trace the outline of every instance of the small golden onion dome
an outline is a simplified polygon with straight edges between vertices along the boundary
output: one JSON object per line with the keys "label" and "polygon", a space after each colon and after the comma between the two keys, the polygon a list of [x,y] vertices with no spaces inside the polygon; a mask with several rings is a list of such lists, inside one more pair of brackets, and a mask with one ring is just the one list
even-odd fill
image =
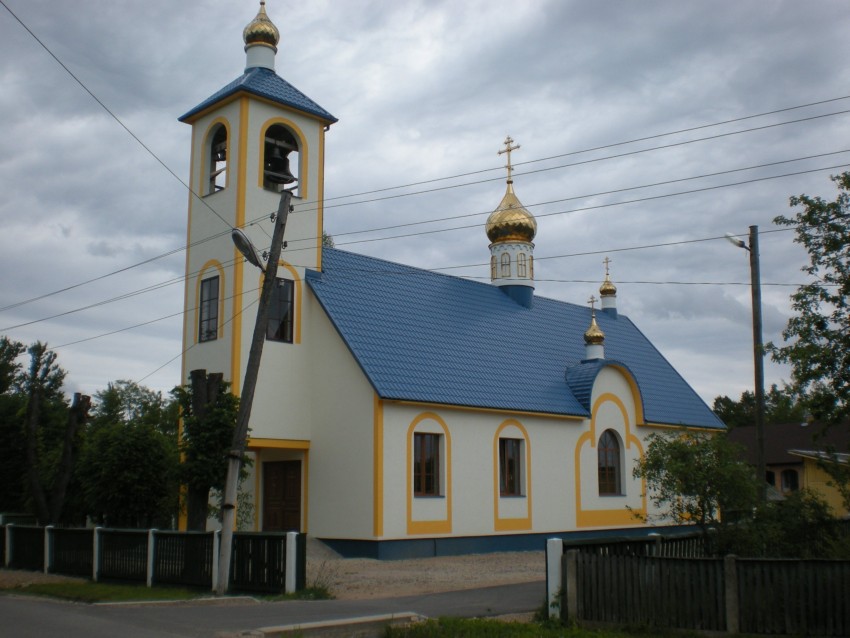
{"label": "small golden onion dome", "polygon": [[617,291],[616,286],[610,280],[609,276],[606,273],[605,279],[601,285],[599,291],[601,296],[604,297],[615,296]]}
{"label": "small golden onion dome", "polygon": [[512,183],[508,183],[507,191],[498,207],[489,217],[485,225],[486,234],[492,243],[514,241],[530,242],[534,239],[537,229],[536,221],[533,215],[525,209],[514,193]]}
{"label": "small golden onion dome", "polygon": [[605,334],[598,325],[595,318],[595,313],[592,313],[592,317],[591,324],[587,331],[584,334],[584,339],[587,345],[600,345],[604,342]]}
{"label": "small golden onion dome", "polygon": [[265,0],[260,0],[260,8],[258,13],[254,19],[247,25],[243,31],[243,38],[246,46],[257,44],[268,46],[276,49],[280,39],[280,35],[278,29],[271,21],[265,11]]}

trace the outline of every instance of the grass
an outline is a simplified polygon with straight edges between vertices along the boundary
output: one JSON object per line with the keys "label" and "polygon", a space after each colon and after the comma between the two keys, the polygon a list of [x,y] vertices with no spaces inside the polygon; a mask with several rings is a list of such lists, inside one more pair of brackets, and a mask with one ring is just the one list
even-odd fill
{"label": "grass", "polygon": [[388,627],[386,633],[386,638],[540,638],[654,638],[662,637],[671,638],[680,638],[698,636],[692,632],[678,632],[669,630],[647,629],[623,630],[596,630],[564,627],[554,622],[534,623],[506,622],[489,619],[468,619],[443,618],[403,627]]}
{"label": "grass", "polygon": [[[85,603],[149,602],[154,601],[183,601],[212,596],[211,592],[204,590],[157,586],[149,588],[141,585],[127,585],[86,581],[79,582],[45,583],[34,583],[0,590],[0,593],[21,593],[29,595],[43,596]],[[283,594],[257,597],[267,601],[288,600],[323,600],[333,598],[330,592],[323,587],[313,586],[291,594]]]}
{"label": "grass", "polygon": [[86,603],[113,602],[179,601],[199,598],[210,594],[203,591],[172,587],[154,587],[150,588],[141,586],[88,582],[69,582],[65,583],[36,583],[25,586],[2,590],[7,593],[22,593],[56,598]]}

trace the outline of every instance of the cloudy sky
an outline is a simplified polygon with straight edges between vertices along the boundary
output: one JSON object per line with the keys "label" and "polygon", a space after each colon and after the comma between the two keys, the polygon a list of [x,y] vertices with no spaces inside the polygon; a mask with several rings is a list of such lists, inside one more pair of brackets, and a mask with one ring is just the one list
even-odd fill
{"label": "cloudy sky", "polygon": [[[850,5],[843,1],[607,2],[568,0],[507,1],[268,0],[267,11],[281,32],[276,71],[340,119],[326,136],[326,228],[341,248],[487,281],[489,253],[482,224],[504,194],[504,158],[496,155],[508,133],[522,146],[514,155],[516,194],[538,220],[535,256],[538,294],[582,304],[598,288],[607,254],[619,305],[709,404],[718,393],[737,397],[753,383],[748,254],[721,239],[726,231],[744,236],[751,224],[760,228],[765,340],[780,341],[806,254],[771,222],[777,214],[789,214],[788,197],[799,193],[836,197],[828,176],[850,168]],[[47,341],[68,373],[67,390],[94,393],[116,379],[131,379],[165,392],[180,382],[181,324],[190,128],[176,118],[240,75],[246,62],[240,33],[259,8],[257,0],[62,0],[0,0],[0,261],[0,333],[23,342]],[[788,380],[789,370],[767,362],[767,384]]]}

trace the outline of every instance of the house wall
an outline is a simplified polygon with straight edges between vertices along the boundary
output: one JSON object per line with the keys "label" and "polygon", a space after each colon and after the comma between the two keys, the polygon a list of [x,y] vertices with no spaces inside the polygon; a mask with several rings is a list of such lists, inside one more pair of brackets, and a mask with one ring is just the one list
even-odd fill
{"label": "house wall", "polygon": [[[634,463],[644,449],[644,440],[653,428],[636,426],[636,408],[629,380],[617,369],[604,369],[597,378],[592,397],[593,413],[592,419],[566,419],[541,415],[521,414],[386,402],[383,407],[383,491],[381,538],[388,539],[552,533],[581,529],[640,525],[627,506],[640,513],[646,510],[643,484],[630,476]],[[443,435],[441,493],[436,497],[413,496],[411,459],[414,432],[431,432]],[[621,443],[621,471],[622,496],[599,496],[598,488],[597,441],[605,429],[613,429]],[[499,437],[524,440],[523,496],[500,496],[498,442]]]}
{"label": "house wall", "polygon": [[830,484],[831,480],[830,476],[819,466],[816,460],[809,458],[803,458],[803,466],[801,486],[813,491],[825,500],[832,510],[834,515],[841,517],[846,517],[850,512],[845,507],[840,492]]}

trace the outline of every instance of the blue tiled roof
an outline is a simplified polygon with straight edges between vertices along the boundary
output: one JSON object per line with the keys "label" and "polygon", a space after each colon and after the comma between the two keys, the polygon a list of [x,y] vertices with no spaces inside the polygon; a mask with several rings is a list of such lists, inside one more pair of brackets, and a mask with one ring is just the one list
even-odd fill
{"label": "blue tiled roof", "polygon": [[[515,302],[496,287],[329,248],[323,249],[323,272],[307,272],[307,282],[380,398],[578,416],[588,416],[589,388],[603,364],[583,361],[585,355],[584,332],[590,324],[590,308],[536,296],[530,309]],[[605,344],[606,363],[616,362],[631,371],[640,389],[646,422],[714,428],[724,427],[710,409],[627,317],[597,312],[597,322],[606,335]]]}
{"label": "blue tiled roof", "polygon": [[337,122],[336,118],[269,68],[255,67],[246,70],[244,74],[224,87],[179,118],[179,121],[185,121],[216,103],[227,98],[236,93],[242,91],[291,107],[316,116],[331,123]]}

